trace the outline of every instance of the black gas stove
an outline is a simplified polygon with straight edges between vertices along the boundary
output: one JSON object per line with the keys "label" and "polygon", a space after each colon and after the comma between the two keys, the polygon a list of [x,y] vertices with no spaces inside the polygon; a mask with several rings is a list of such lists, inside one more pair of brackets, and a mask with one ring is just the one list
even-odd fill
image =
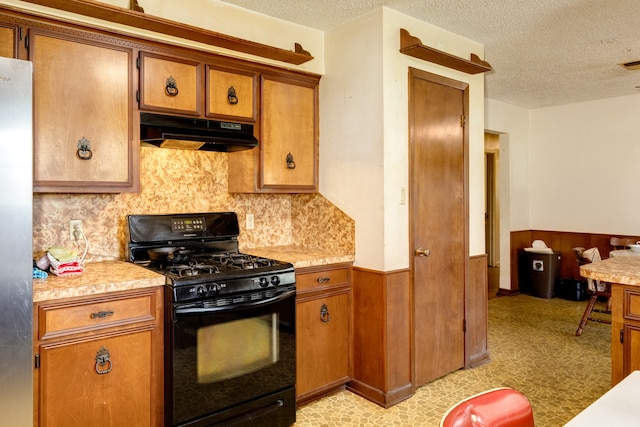
{"label": "black gas stove", "polygon": [[295,423],[296,398],[295,394],[296,368],[295,319],[295,272],[292,264],[238,252],[239,223],[235,212],[162,215],[128,215],[128,260],[164,275],[169,292],[165,292],[165,425],[173,427],[233,426],[250,427],[284,427]]}
{"label": "black gas stove", "polygon": [[274,293],[295,287],[295,272],[292,264],[238,252],[239,225],[236,213],[231,212],[161,215],[128,215],[128,229],[129,233],[128,252],[129,261],[148,268],[164,275],[173,292],[173,302],[203,301],[218,298],[217,305],[223,305],[240,302],[243,298],[249,301],[272,297]]}

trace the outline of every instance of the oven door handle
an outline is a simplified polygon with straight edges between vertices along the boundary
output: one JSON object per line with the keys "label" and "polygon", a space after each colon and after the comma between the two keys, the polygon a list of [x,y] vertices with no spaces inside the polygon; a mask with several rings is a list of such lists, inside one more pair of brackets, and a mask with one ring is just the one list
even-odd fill
{"label": "oven door handle", "polygon": [[240,309],[244,309],[253,307],[266,305],[284,300],[291,297],[295,296],[297,290],[293,289],[285,292],[276,296],[275,297],[263,300],[246,302],[236,304],[232,304],[218,307],[195,307],[191,306],[183,307],[174,307],[174,312],[176,316],[185,315],[195,315],[209,313],[220,312]]}

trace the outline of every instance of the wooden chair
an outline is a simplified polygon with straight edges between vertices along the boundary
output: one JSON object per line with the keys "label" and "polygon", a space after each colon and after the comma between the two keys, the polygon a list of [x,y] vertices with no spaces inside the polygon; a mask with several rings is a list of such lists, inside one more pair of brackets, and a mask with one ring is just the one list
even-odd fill
{"label": "wooden chair", "polygon": [[[593,312],[608,314],[610,315],[611,293],[610,283],[597,281],[598,280],[588,279],[588,291],[591,295],[578,327],[575,334],[577,336],[581,335],[584,327],[586,326],[587,321],[591,321],[610,324],[611,320],[606,318],[592,317]],[[583,256],[585,249],[581,247],[576,247],[572,248],[579,266],[593,262],[589,259]],[[606,298],[606,310],[598,309],[594,308],[598,298]]]}
{"label": "wooden chair", "polygon": [[508,387],[502,387],[483,392],[465,399],[455,405],[448,410],[440,421],[440,427],[477,427],[481,426],[492,427],[534,427],[534,420],[531,405],[527,398],[520,392]]}
{"label": "wooden chair", "polygon": [[629,238],[611,237],[610,240],[610,245],[612,246],[612,250],[629,249],[629,245],[635,244],[637,240],[638,239]]}

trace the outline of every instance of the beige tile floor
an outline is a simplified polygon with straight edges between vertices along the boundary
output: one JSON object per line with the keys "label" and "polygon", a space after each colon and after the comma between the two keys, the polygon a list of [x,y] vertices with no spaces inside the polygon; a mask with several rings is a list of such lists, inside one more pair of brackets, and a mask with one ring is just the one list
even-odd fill
{"label": "beige tile floor", "polygon": [[610,388],[610,325],[589,322],[580,338],[574,335],[586,302],[574,302],[556,298],[546,299],[523,295],[518,296],[493,298],[489,302],[489,330],[488,343],[491,356],[491,362],[473,369],[457,371],[419,388],[411,398],[386,410],[347,391],[341,391],[298,409],[296,427],[371,426],[438,426],[441,417],[450,406],[466,397],[488,389],[503,386],[513,387],[526,395],[531,402],[537,427],[560,427]]}

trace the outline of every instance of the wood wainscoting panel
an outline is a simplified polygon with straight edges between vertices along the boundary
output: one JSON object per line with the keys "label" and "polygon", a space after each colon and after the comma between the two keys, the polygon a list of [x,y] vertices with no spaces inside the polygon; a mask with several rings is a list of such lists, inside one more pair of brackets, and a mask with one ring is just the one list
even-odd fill
{"label": "wood wainscoting panel", "polygon": [[348,387],[351,391],[383,407],[387,408],[410,397],[413,393],[411,366],[411,297],[410,270],[383,272],[353,267],[352,274],[354,333],[354,376]]}
{"label": "wood wainscoting panel", "polygon": [[473,368],[489,361],[489,353],[487,344],[488,328],[488,285],[487,254],[469,257],[469,275],[467,295],[465,299],[466,323],[465,346],[465,368]]}
{"label": "wood wainscoting panel", "polygon": [[534,240],[543,240],[547,246],[561,254],[560,273],[560,279],[581,279],[579,267],[571,248],[578,247],[590,248],[597,247],[603,260],[609,257],[609,252],[613,249],[610,244],[610,237],[630,238],[634,240],[640,240],[640,235],[636,236],[613,234],[540,230],[525,230],[521,231],[512,231],[510,237],[511,291],[516,294],[519,289],[518,258],[518,251],[531,245]]}

